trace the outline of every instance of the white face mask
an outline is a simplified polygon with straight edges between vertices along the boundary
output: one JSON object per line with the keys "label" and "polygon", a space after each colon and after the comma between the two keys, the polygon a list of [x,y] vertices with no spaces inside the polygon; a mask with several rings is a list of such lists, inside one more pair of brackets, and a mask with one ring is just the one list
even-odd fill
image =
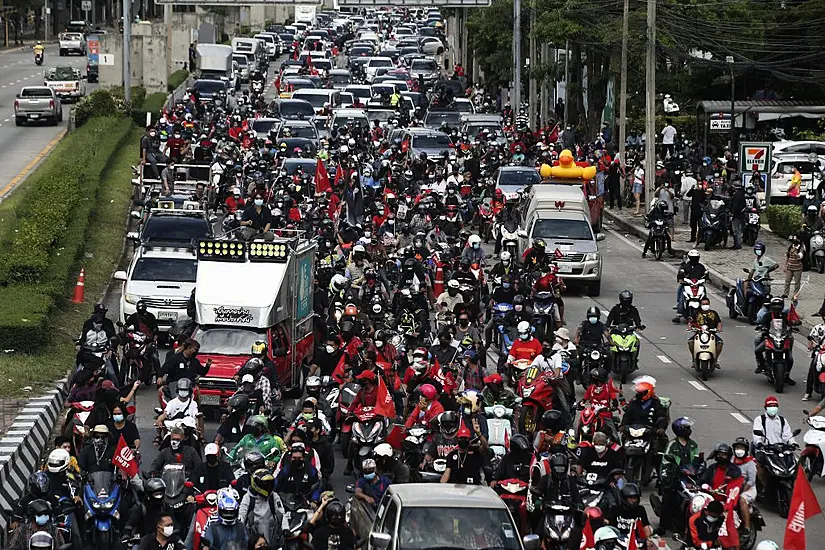
{"label": "white face mask", "polygon": [[335,349],[333,346],[329,345],[327,345],[325,349],[328,354],[333,354],[335,350]]}
{"label": "white face mask", "polygon": [[594,445],[594,450],[599,454],[603,453],[606,449],[606,446],[604,445]]}
{"label": "white face mask", "polygon": [[170,525],[168,526],[163,527],[163,536],[168,538],[172,536],[174,529],[174,525]]}
{"label": "white face mask", "polygon": [[734,451],[735,456],[738,458],[743,458],[746,454],[746,450],[741,448],[736,448]]}
{"label": "white face mask", "polygon": [[710,309],[710,305],[708,304],[702,304],[701,307],[702,310],[705,311],[709,311]]}

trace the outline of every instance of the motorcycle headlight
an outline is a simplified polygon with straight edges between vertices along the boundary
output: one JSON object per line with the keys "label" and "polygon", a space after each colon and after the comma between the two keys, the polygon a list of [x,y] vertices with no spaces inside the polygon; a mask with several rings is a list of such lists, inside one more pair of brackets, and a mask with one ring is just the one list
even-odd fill
{"label": "motorcycle headlight", "polygon": [[365,439],[364,434],[363,425],[359,422],[357,422],[353,424],[352,429],[353,433],[357,435],[360,439]]}
{"label": "motorcycle headlight", "polygon": [[494,416],[497,418],[502,418],[505,416],[506,410],[504,407],[500,406],[496,406],[493,410]]}
{"label": "motorcycle headlight", "polygon": [[592,350],[590,354],[590,358],[593,360],[599,360],[601,357],[601,353],[597,350]]}
{"label": "motorcycle headlight", "polygon": [[526,398],[530,397],[534,389],[533,387],[524,387],[522,391],[523,397]]}
{"label": "motorcycle headlight", "polygon": [[706,344],[710,341],[710,335],[707,333],[702,333],[699,335],[699,339],[701,343]]}
{"label": "motorcycle headlight", "polygon": [[825,237],[824,239],[822,235],[817,235],[813,237],[813,242],[815,246],[822,246],[825,242]]}
{"label": "motorcycle headlight", "polygon": [[377,437],[380,433],[381,429],[381,424],[380,422],[376,422],[371,426],[367,440],[370,441]]}

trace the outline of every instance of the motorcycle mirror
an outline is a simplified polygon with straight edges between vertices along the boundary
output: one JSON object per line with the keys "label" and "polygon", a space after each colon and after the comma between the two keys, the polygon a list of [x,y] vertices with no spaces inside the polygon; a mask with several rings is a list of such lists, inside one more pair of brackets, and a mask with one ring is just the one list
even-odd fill
{"label": "motorcycle mirror", "polygon": [[758,429],[754,429],[753,432],[753,434],[757,436],[764,437],[764,433],[763,431]]}
{"label": "motorcycle mirror", "polygon": [[602,241],[606,239],[606,235],[605,234],[600,232],[596,234],[596,241]]}
{"label": "motorcycle mirror", "polygon": [[803,408],[802,413],[806,415],[810,415],[810,413],[807,409],[804,409]]}
{"label": "motorcycle mirror", "polygon": [[743,268],[742,271],[746,273],[750,273],[750,270],[747,268]]}
{"label": "motorcycle mirror", "polygon": [[353,484],[348,484],[346,487],[346,492],[352,494],[354,494],[355,490],[355,485]]}
{"label": "motorcycle mirror", "polygon": [[541,545],[541,538],[537,535],[531,534],[523,537],[523,545],[525,550],[538,550]]}
{"label": "motorcycle mirror", "polygon": [[385,533],[371,532],[369,537],[369,541],[370,545],[380,550],[384,550],[390,546],[391,540],[391,535]]}
{"label": "motorcycle mirror", "polygon": [[154,412],[158,415],[162,414],[164,410],[159,407],[155,407],[154,410]]}
{"label": "motorcycle mirror", "polygon": [[132,218],[137,219],[141,219],[142,215],[140,211],[136,210],[130,212],[130,214]]}
{"label": "motorcycle mirror", "polygon": [[800,434],[801,433],[801,429],[799,428],[796,429],[792,431],[792,436],[794,436],[794,437]]}
{"label": "motorcycle mirror", "polygon": [[194,483],[190,481],[185,481],[184,486],[189,489],[195,488],[194,487]]}
{"label": "motorcycle mirror", "polygon": [[674,541],[678,542],[681,544],[687,544],[678,533],[674,533],[673,537],[672,537]]}

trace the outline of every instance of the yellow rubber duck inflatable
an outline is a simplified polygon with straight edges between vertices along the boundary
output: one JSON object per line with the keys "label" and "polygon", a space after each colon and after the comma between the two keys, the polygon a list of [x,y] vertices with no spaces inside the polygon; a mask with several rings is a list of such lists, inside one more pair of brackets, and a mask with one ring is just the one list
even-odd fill
{"label": "yellow rubber duck inflatable", "polygon": [[570,150],[566,149],[560,153],[559,160],[555,162],[553,166],[543,164],[540,169],[540,175],[542,179],[552,179],[550,178],[591,180],[595,177],[597,170],[595,166],[590,166],[586,163],[581,163],[587,165],[581,166],[575,162],[573,155]]}

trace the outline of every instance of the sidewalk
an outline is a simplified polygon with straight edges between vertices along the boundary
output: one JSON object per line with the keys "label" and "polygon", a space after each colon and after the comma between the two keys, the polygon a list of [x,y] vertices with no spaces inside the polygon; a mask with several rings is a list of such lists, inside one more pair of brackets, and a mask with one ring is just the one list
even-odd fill
{"label": "sidewalk", "polygon": [[[751,266],[754,257],[752,248],[744,245],[741,250],[732,250],[716,247],[709,251],[705,251],[703,246],[698,249],[701,255],[700,261],[707,267],[711,275],[711,284],[721,289],[722,285],[729,287],[735,285],[736,279],[744,276],[742,269]],[[803,272],[799,300],[798,313],[803,320],[803,324],[809,328],[818,321],[812,323],[808,320],[817,312],[825,295],[825,274],[821,275],[814,271]],[[779,296],[783,292],[785,276],[784,265],[784,255],[789,243],[771,232],[764,223],[757,238],[767,246],[766,255],[781,265],[774,273],[772,293]],[[616,209],[610,210],[605,208],[604,217],[608,227],[637,237],[643,241],[647,239],[648,231],[644,226],[643,217],[633,215],[632,208]],[[682,212],[677,217],[675,235],[672,246],[680,259],[682,254],[694,246],[686,240],[690,237],[690,225],[682,222]],[[723,305],[716,304],[715,309],[721,313],[728,309]],[[729,246],[733,244],[732,235],[727,242]],[[655,261],[650,253],[647,261]]]}

